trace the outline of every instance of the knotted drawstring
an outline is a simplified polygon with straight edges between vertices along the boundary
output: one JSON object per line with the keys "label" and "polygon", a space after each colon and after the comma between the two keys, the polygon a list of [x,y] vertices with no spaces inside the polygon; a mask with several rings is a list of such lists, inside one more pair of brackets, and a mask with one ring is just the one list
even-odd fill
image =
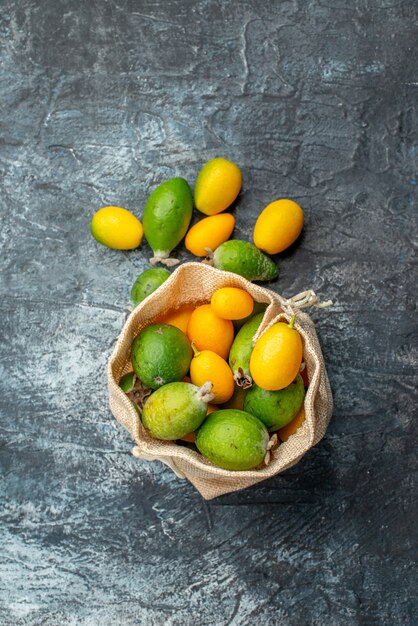
{"label": "knotted drawstring", "polygon": [[[330,300],[320,302],[316,294],[311,288],[288,299],[284,299],[280,305],[282,309],[282,311],[292,317],[299,310],[313,306],[319,308],[327,308],[334,303]],[[277,316],[267,324],[268,325],[261,330],[262,323],[256,332],[252,340],[253,347],[263,333],[274,324],[278,316]]]}
{"label": "knotted drawstring", "polygon": [[333,304],[332,300],[328,300],[321,303],[313,290],[309,289],[294,296],[290,298],[285,300],[285,304],[286,304],[294,308],[300,309],[307,308],[313,306],[317,308],[327,308]]}

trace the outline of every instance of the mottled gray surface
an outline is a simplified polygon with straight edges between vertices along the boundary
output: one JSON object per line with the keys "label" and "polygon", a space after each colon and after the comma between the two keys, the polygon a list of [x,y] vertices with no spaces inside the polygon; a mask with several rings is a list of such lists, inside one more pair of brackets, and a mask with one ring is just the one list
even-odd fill
{"label": "mottled gray surface", "polygon": [[[0,5],[1,338],[1,391],[0,623],[4,625],[289,626],[416,625],[413,561],[417,546],[413,515],[415,407],[417,402],[416,281],[416,222],[418,65],[416,59],[418,5],[415,0],[198,1],[186,0],[3,0]],[[89,220],[100,205],[116,203],[141,215],[146,196],[156,184],[173,175],[185,176],[192,184],[201,165],[216,154],[232,159],[242,167],[245,185],[236,210],[236,237],[250,238],[256,214],[273,198],[291,196],[305,209],[306,225],[301,241],[277,259],[282,273],[273,288],[288,296],[310,287],[336,303],[331,311],[314,311],[335,397],[335,413],[326,438],[293,469],[254,488],[205,503],[188,482],[178,480],[164,465],[136,461],[130,453],[133,442],[109,414],[104,367],[122,323],[132,281],[147,264],[149,247],[126,254],[99,246],[89,235]]]}

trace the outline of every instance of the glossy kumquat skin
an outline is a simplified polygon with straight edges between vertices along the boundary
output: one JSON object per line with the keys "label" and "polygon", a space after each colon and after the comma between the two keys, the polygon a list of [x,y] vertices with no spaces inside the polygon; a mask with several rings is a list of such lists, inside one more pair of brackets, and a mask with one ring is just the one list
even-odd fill
{"label": "glossy kumquat skin", "polygon": [[273,202],[266,206],[257,219],[254,229],[254,244],[260,249],[269,254],[276,254],[284,250],[294,243],[299,236],[302,230],[304,221],[304,215],[302,209],[297,203],[289,199],[281,199]]}
{"label": "glossy kumquat skin", "polygon": [[213,310],[210,304],[205,304],[196,308],[192,313],[190,317],[187,329],[187,335],[199,351],[208,350],[215,352],[225,360],[228,356],[234,337],[234,328],[231,321],[220,318]]}
{"label": "glossy kumquat skin", "polygon": [[190,364],[190,376],[193,384],[200,387],[207,381],[211,382],[213,386],[211,391],[214,395],[213,401],[217,404],[221,404],[228,401],[232,396],[234,392],[234,381],[232,373],[226,361],[213,351],[208,350],[204,350],[200,352],[192,345],[195,355]]}
{"label": "glossy kumquat skin", "polygon": [[250,372],[254,381],[260,388],[271,391],[283,389],[292,383],[299,372],[302,359],[302,337],[294,327],[295,315],[289,323],[279,322],[270,327],[257,341],[252,352],[250,360]]}
{"label": "glossy kumquat skin", "polygon": [[214,251],[220,245],[229,239],[233,231],[235,224],[235,217],[229,213],[221,213],[221,214],[210,216],[203,219],[192,226],[188,232],[185,239],[185,245],[186,249],[196,256],[201,257],[207,256],[209,250]]}
{"label": "glossy kumquat skin", "polygon": [[172,309],[162,316],[158,318],[157,322],[168,324],[176,327],[186,334],[189,321],[192,313],[196,308],[192,305],[184,305],[176,309]]}
{"label": "glossy kumquat skin", "polygon": [[238,195],[240,191],[242,183],[242,175],[238,166],[230,161],[223,158],[215,158],[206,163],[200,171],[197,178],[194,193],[194,199],[196,208],[203,213],[207,215],[214,215],[223,211],[231,205]]}
{"label": "glossy kumquat skin", "polygon": [[141,243],[144,231],[141,222],[129,211],[123,208],[114,206],[106,206],[97,211],[94,215],[91,222],[91,233],[98,242],[110,248],[123,250],[127,250],[137,248]]}
{"label": "glossy kumquat skin", "polygon": [[224,319],[235,320],[246,318],[252,313],[254,306],[254,302],[252,297],[249,293],[242,289],[233,287],[224,287],[215,291],[211,299],[211,306],[216,314]]}

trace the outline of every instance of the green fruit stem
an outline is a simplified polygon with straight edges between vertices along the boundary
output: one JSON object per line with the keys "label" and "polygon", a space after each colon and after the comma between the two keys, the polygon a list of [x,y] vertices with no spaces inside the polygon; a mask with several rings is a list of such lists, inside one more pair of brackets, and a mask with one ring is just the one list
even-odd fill
{"label": "green fruit stem", "polygon": [[294,314],[291,319],[288,325],[292,330],[294,327],[295,322],[296,318],[296,315]]}
{"label": "green fruit stem", "polygon": [[194,357],[198,357],[200,355],[200,351],[196,348],[194,341],[191,344],[192,350],[193,348],[194,356]]}

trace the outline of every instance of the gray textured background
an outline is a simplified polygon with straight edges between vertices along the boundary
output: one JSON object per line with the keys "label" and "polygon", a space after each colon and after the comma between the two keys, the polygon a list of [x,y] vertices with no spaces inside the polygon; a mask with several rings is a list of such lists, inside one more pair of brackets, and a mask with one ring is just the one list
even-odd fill
{"label": "gray textured background", "polygon": [[[382,0],[203,1],[181,0],[1,0],[0,9],[1,339],[1,379],[0,624],[5,625],[290,626],[415,625],[413,559],[417,547],[413,516],[415,406],[417,402],[416,281],[416,222],[418,65],[416,59],[418,5],[416,1]],[[293,197],[305,208],[306,224],[301,241],[277,259],[282,274],[272,288],[288,296],[310,287],[336,303],[331,311],[313,311],[335,397],[335,413],[326,438],[290,471],[246,491],[205,503],[190,485],[159,464],[138,461],[131,456],[132,441],[111,416],[106,399],[105,364],[122,325],[131,283],[148,262],[149,247],[125,254],[96,245],[89,233],[90,216],[102,205],[115,203],[140,215],[150,189],[168,177],[182,175],[192,184],[202,163],[217,155],[236,161],[243,169],[244,185],[236,212],[236,237],[249,238],[258,211],[276,197]]]}

